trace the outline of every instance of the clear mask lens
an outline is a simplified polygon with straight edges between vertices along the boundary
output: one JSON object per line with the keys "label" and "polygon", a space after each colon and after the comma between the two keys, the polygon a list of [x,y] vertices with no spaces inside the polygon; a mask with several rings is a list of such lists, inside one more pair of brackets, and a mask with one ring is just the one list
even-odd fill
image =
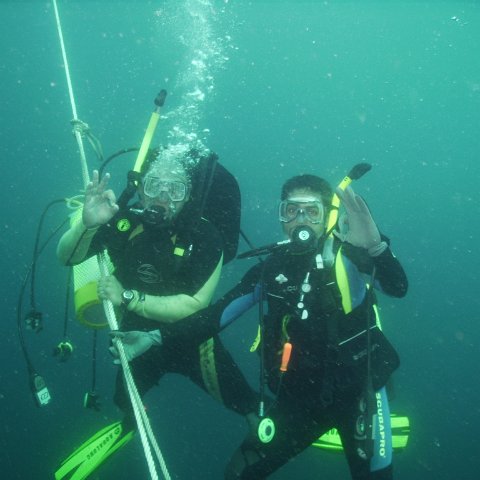
{"label": "clear mask lens", "polygon": [[302,202],[291,200],[285,200],[280,203],[279,210],[279,219],[281,222],[288,223],[298,218],[302,219],[302,216],[309,222],[313,224],[318,224],[324,222],[324,209],[322,204],[320,201]]}
{"label": "clear mask lens", "polygon": [[144,180],[143,189],[146,196],[153,199],[158,198],[161,200],[169,200],[175,202],[184,201],[187,195],[187,187],[185,183],[178,181],[174,181],[162,180],[161,178],[153,176],[146,176]]}

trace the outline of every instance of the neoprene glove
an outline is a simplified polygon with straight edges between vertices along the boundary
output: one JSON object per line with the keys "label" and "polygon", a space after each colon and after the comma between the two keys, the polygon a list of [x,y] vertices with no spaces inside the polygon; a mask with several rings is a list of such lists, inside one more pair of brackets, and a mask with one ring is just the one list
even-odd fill
{"label": "neoprene glove", "polygon": [[347,214],[346,225],[342,226],[347,228],[340,228],[340,232],[334,230],[334,233],[340,240],[345,241],[354,246],[370,250],[380,245],[381,239],[379,231],[374,221],[366,204],[362,198],[354,192],[351,187],[347,187],[344,192],[339,187],[336,191],[344,206]]}
{"label": "neoprene glove", "polygon": [[110,334],[113,339],[113,345],[109,349],[110,352],[115,359],[114,364],[120,364],[119,353],[116,345],[118,340],[122,342],[127,360],[130,361],[146,352],[148,350],[153,346],[158,346],[162,345],[162,337],[159,330],[147,331],[149,332],[141,331],[126,331],[128,332],[114,331],[110,332]]}

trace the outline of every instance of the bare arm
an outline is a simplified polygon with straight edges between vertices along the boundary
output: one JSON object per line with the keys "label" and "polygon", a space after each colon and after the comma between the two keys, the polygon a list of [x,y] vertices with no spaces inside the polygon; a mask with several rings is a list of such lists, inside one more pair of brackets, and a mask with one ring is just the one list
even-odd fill
{"label": "bare arm", "polygon": [[93,238],[98,229],[98,228],[87,229],[81,218],[77,218],[71,226],[69,230],[61,237],[57,247],[57,256],[60,262],[64,265],[74,265],[82,262],[85,258]]}
{"label": "bare arm", "polygon": [[216,267],[204,285],[192,296],[184,294],[161,296],[146,295],[142,302],[137,294],[134,300],[127,306],[129,310],[143,317],[160,322],[169,323],[174,323],[207,307],[210,303],[219,280],[223,261],[223,256],[219,261]]}

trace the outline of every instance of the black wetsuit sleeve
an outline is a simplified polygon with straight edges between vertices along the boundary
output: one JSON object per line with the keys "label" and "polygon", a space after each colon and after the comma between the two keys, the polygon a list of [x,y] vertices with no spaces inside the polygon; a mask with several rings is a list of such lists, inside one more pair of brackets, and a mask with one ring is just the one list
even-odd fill
{"label": "black wetsuit sleeve", "polygon": [[408,282],[406,274],[402,266],[398,260],[393,254],[390,248],[390,240],[385,236],[381,234],[381,239],[387,243],[388,247],[383,253],[376,257],[370,257],[365,249],[360,248],[344,243],[341,249],[345,254],[357,267],[360,272],[370,276],[375,265],[376,272],[375,278],[383,293],[391,296],[400,298],[406,295],[408,288]]}
{"label": "black wetsuit sleeve", "polygon": [[377,257],[372,258],[376,269],[376,278],[380,285],[383,292],[388,295],[401,298],[406,295],[408,288],[408,280],[405,272],[399,261],[393,254],[389,247],[384,252]]}
{"label": "black wetsuit sleeve", "polygon": [[[257,264],[248,271],[241,280],[229,291],[213,304],[208,307],[173,324],[164,324],[160,326],[163,344],[185,340],[191,342],[193,338],[195,343],[201,343],[216,335],[231,322],[225,321],[222,317],[226,309],[237,303],[240,305],[242,298],[253,294],[255,287],[259,280],[261,269],[261,265]],[[238,308],[230,309],[232,314],[236,318],[242,314],[242,305]]]}

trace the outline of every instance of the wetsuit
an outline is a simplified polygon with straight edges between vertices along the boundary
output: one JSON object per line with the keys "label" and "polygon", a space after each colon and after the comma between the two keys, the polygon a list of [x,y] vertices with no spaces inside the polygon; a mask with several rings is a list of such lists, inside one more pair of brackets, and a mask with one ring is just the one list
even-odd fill
{"label": "wetsuit", "polygon": [[[143,225],[137,217],[129,212],[119,212],[110,222],[99,229],[92,241],[88,257],[106,248],[114,267],[114,275],[126,289],[135,289],[148,295],[165,296],[180,294],[193,295],[206,284],[222,259],[222,240],[214,225],[202,220],[188,235],[174,235],[167,230],[156,230]],[[256,402],[253,393],[231,357],[217,338],[198,338],[186,332],[163,347],[153,347],[131,362],[131,367],[140,395],[145,394],[165,373],[172,372],[184,375],[234,411],[244,415],[253,410]],[[152,330],[161,328],[163,324],[122,308],[120,322],[121,330]],[[129,410],[129,400],[123,384],[123,376],[119,371],[114,401],[124,410]]]}
{"label": "wetsuit", "polygon": [[[263,334],[266,381],[275,398],[267,408],[267,414],[276,423],[276,434],[271,443],[262,444],[256,436],[249,435],[235,454],[227,468],[226,479],[260,479],[265,478],[310,445],[324,433],[332,428],[338,429],[353,479],[392,479],[391,455],[392,451],[388,405],[384,387],[391,373],[398,367],[399,361],[397,354],[375,323],[375,317],[366,287],[374,266],[376,271],[375,287],[389,296],[403,297],[407,290],[407,280],[402,267],[389,248],[376,258],[369,257],[365,250],[335,240],[331,252],[331,264],[321,262],[316,251],[301,254],[289,252],[270,255],[264,263],[255,265],[234,288],[212,306],[182,321],[184,331],[194,332],[197,338],[213,334],[226,326],[259,301],[261,284],[267,304]],[[371,386],[378,409],[378,418],[374,456],[370,461],[361,458],[357,453],[357,448],[364,448],[365,444],[355,438],[355,426],[359,413],[359,401],[364,397],[367,383],[366,352],[366,334],[367,320],[370,324]],[[283,346],[287,340],[293,345],[288,371],[281,376],[279,369]],[[167,344],[178,332],[168,328],[165,338]],[[343,273],[344,280],[337,279]]]}
{"label": "wetsuit", "polygon": [[[256,438],[248,437],[234,456],[227,469],[226,478],[259,479],[265,478],[307,447],[324,433],[334,427],[338,429],[353,479],[392,479],[391,456],[391,440],[387,439],[389,425],[388,404],[384,387],[391,373],[398,365],[398,356],[381,332],[375,325],[375,317],[368,299],[366,284],[374,266],[376,270],[376,287],[391,296],[401,297],[406,294],[407,280],[403,269],[389,249],[376,258],[369,257],[366,251],[347,244],[341,245],[336,240],[332,249],[335,259],[332,265],[325,265],[316,252],[276,254],[267,258],[261,274],[269,310],[264,319],[264,349],[266,380],[276,399],[267,414],[276,423],[276,434],[270,443],[263,444]],[[356,449],[365,447],[355,437],[355,424],[359,414],[359,401],[364,395],[367,377],[366,358],[366,330],[368,320],[371,328],[370,343],[373,390],[377,392],[377,405],[382,407],[382,438],[385,443],[376,445],[372,461],[362,459]],[[281,374],[279,370],[283,346],[287,340],[293,346],[287,373]],[[342,271],[345,276],[341,283],[337,277]]]}

